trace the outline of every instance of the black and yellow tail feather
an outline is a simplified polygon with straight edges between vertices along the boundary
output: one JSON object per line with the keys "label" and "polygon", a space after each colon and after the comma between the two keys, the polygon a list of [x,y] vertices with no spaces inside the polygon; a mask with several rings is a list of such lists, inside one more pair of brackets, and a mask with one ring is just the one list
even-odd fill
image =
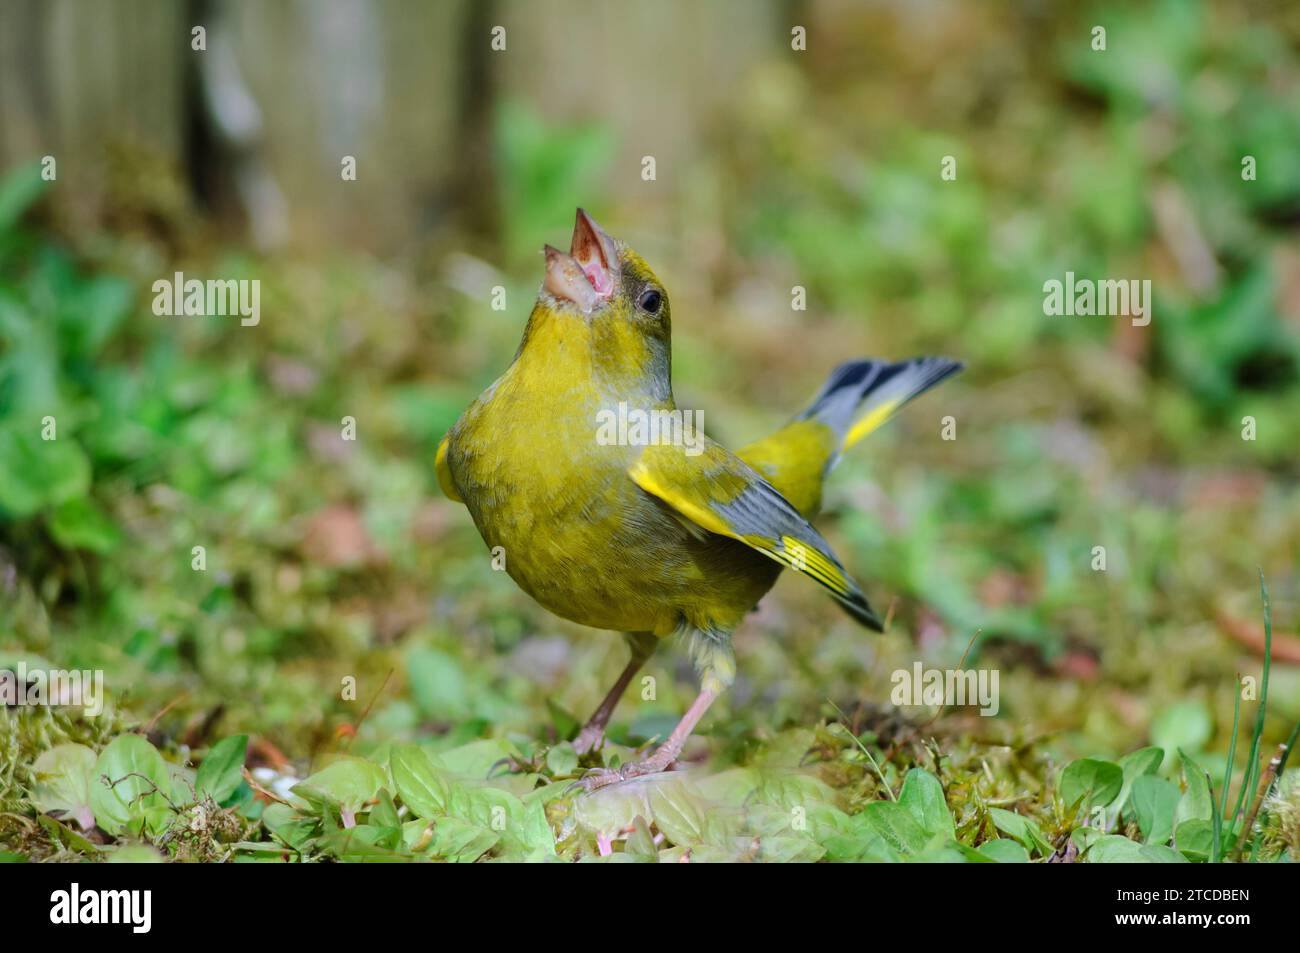
{"label": "black and yellow tail feather", "polygon": [[800,419],[815,419],[829,426],[841,436],[841,449],[849,448],[880,427],[908,402],[962,369],[962,362],[940,357],[920,357],[894,363],[870,359],[846,362],[835,369],[809,407],[800,415]]}

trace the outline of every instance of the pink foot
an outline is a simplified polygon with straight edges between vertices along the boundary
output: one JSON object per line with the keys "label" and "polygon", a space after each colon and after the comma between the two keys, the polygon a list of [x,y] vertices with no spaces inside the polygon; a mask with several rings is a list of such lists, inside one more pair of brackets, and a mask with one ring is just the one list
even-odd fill
{"label": "pink foot", "polygon": [[598,789],[648,775],[667,772],[672,761],[653,756],[643,761],[626,763],[618,768],[593,769],[577,782],[588,794]]}

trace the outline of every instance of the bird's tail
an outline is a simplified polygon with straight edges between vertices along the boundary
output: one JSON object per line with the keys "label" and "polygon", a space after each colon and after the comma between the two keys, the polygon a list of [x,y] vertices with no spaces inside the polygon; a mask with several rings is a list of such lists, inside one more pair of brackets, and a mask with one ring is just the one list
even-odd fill
{"label": "bird's tail", "polygon": [[895,363],[870,359],[850,361],[837,367],[809,406],[800,414],[798,419],[811,419],[826,424],[840,436],[841,449],[847,449],[877,429],[909,401],[961,370],[964,366],[961,362],[941,357],[919,357]]}
{"label": "bird's tail", "polygon": [[902,405],[963,368],[962,363],[941,357],[921,357],[895,363],[869,359],[850,361],[835,369],[811,404],[800,414],[776,432],[739,450],[738,455],[757,469],[807,518],[812,518],[820,508],[824,478],[843,451],[883,425]]}
{"label": "bird's tail", "polygon": [[[738,455],[753,467],[806,518],[811,519],[820,508],[824,478],[841,453],[881,426],[907,402],[962,369],[961,362],[939,357],[921,357],[895,363],[868,359],[846,362],[835,369],[810,405],[798,416],[776,432],[739,450]],[[853,616],[870,627],[879,629],[880,622],[868,608],[867,615],[840,599]]]}

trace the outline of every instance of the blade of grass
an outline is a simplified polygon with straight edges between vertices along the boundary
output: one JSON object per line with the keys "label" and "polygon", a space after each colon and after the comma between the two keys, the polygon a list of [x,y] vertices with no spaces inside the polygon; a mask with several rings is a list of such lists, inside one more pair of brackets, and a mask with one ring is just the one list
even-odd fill
{"label": "blade of grass", "polygon": [[1262,569],[1259,569],[1259,575],[1264,614],[1265,634],[1265,643],[1260,698],[1245,777],[1239,792],[1232,819],[1234,832],[1244,806],[1248,792],[1253,791],[1259,771],[1259,749],[1264,727],[1271,662],[1272,631],[1271,624],[1271,608]]}
{"label": "blade of grass", "polygon": [[[1221,862],[1222,844],[1222,824],[1221,811],[1212,811],[1212,834],[1213,838],[1211,850],[1210,863],[1217,863]],[[1207,786],[1211,783],[1208,770],[1201,769],[1206,777]],[[1231,772],[1231,761],[1230,759],[1228,771]],[[1225,779],[1225,802],[1226,800],[1226,786],[1227,782]]]}
{"label": "blade of grass", "polygon": [[832,700],[828,699],[829,704],[833,707],[840,716],[841,722],[855,742],[865,755],[875,771],[882,785],[892,801],[898,801],[885,779],[880,767],[868,749],[860,740],[849,726],[848,719],[845,714]]}
{"label": "blade of grass", "polygon": [[1239,729],[1241,698],[1241,677],[1239,672],[1237,678],[1237,688],[1234,703],[1234,716],[1222,786],[1219,811],[1219,817],[1226,816],[1227,805],[1235,759],[1235,751]]}

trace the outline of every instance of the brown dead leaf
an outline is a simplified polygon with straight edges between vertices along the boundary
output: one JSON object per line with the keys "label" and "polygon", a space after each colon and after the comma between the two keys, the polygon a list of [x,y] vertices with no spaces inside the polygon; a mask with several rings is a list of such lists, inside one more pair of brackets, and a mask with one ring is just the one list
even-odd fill
{"label": "brown dead leaf", "polygon": [[300,548],[303,555],[307,560],[329,568],[355,568],[383,560],[383,554],[372,541],[358,511],[350,506],[340,504],[327,507],[311,517],[306,526]]}

